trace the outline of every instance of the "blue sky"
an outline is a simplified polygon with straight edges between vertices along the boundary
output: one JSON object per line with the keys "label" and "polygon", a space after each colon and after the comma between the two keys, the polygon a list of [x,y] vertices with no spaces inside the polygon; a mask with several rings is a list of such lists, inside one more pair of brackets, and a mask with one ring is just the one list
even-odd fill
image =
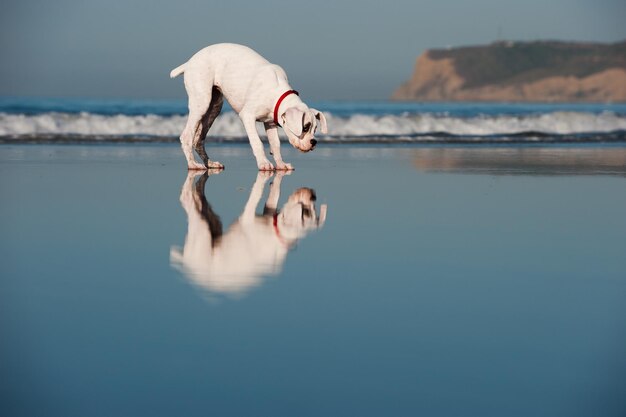
{"label": "blue sky", "polygon": [[613,42],[626,39],[626,3],[622,0],[528,0],[524,1],[490,0],[385,1],[359,0],[321,0],[305,2],[278,0],[179,1],[121,0],[96,1],[88,0],[4,0],[0,17],[0,95],[23,96],[113,98],[183,98],[185,94],[181,79],[169,80],[168,73],[204,46],[220,42],[236,42],[251,46],[271,61],[285,67],[293,87],[310,99],[384,99],[411,74],[416,56],[428,48],[488,43],[501,38],[515,40],[554,39]]}

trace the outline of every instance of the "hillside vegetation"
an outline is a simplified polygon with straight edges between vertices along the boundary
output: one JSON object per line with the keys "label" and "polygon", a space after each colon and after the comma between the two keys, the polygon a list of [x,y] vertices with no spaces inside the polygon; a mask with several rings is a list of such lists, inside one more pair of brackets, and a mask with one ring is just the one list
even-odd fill
{"label": "hillside vegetation", "polygon": [[418,58],[412,78],[395,92],[391,98],[405,100],[450,100],[563,101],[626,101],[626,41],[612,44],[578,43],[547,41],[532,42],[498,42],[490,45],[428,50]]}

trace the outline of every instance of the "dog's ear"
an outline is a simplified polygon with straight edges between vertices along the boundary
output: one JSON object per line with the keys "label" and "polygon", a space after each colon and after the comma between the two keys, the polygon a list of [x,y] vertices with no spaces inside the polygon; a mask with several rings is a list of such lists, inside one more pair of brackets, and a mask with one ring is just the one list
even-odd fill
{"label": "dog's ear", "polygon": [[326,220],[327,212],[327,206],[326,204],[322,204],[320,208],[320,214],[318,220],[318,227],[322,227],[324,224]]}
{"label": "dog's ear", "polygon": [[319,111],[315,109],[311,109],[317,120],[319,120],[321,124],[321,131],[323,134],[327,134],[328,132],[326,119],[322,112]]}
{"label": "dog's ear", "polygon": [[304,113],[300,110],[294,107],[290,107],[281,116],[283,121],[283,127],[287,126],[286,127],[294,134],[299,137],[302,133],[303,123],[303,119]]}

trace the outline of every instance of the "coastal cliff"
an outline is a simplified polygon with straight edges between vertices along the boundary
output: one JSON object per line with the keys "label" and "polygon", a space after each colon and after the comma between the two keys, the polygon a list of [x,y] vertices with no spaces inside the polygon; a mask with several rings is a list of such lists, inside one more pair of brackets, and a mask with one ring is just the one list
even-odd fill
{"label": "coastal cliff", "polygon": [[391,98],[395,100],[436,101],[500,101],[525,102],[626,102],[626,41],[612,44],[561,42],[552,41],[531,42],[498,42],[490,45],[428,50],[418,57],[412,77],[395,91]]}

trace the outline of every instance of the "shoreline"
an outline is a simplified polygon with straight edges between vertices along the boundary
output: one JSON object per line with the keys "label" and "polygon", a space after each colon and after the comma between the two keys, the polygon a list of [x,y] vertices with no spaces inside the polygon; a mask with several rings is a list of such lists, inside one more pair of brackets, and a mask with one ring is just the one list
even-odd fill
{"label": "shoreline", "polygon": [[[467,145],[471,146],[486,145],[497,145],[508,146],[536,144],[541,145],[582,144],[622,144],[626,147],[626,130],[605,133],[573,134],[548,134],[537,132],[497,135],[480,136],[474,135],[451,135],[446,133],[426,134],[419,134],[399,136],[377,135],[356,137],[352,136],[327,138],[320,138],[319,142],[323,145],[364,145],[368,144],[389,146],[406,145],[428,146],[433,145]],[[98,136],[70,135],[36,135],[0,136],[0,145],[17,145],[28,144],[57,145],[78,144],[82,145],[115,144],[179,144],[179,137],[161,136]],[[245,137],[207,137],[206,144],[248,144],[249,140]]]}
{"label": "shoreline", "polygon": [[[453,173],[460,174],[576,176],[599,175],[626,177],[626,143],[550,143],[500,144],[372,143],[352,144],[328,143],[311,153],[303,154],[288,146],[283,146],[283,156],[296,166],[296,173],[303,171],[315,172],[320,169],[337,169],[342,173],[347,172],[340,167],[366,171],[371,169],[371,161],[375,160],[393,170],[399,169],[395,165],[409,164],[418,172]],[[0,144],[0,166],[32,162],[51,164],[58,166],[80,164],[93,159],[100,165],[114,165],[118,163],[173,166],[180,165],[183,173],[184,158],[177,143],[147,142],[119,143],[111,142],[85,143],[64,142],[51,144],[22,143]],[[253,155],[247,143],[222,142],[209,144],[207,151],[216,159],[226,163],[226,171],[241,170],[256,172]]]}

